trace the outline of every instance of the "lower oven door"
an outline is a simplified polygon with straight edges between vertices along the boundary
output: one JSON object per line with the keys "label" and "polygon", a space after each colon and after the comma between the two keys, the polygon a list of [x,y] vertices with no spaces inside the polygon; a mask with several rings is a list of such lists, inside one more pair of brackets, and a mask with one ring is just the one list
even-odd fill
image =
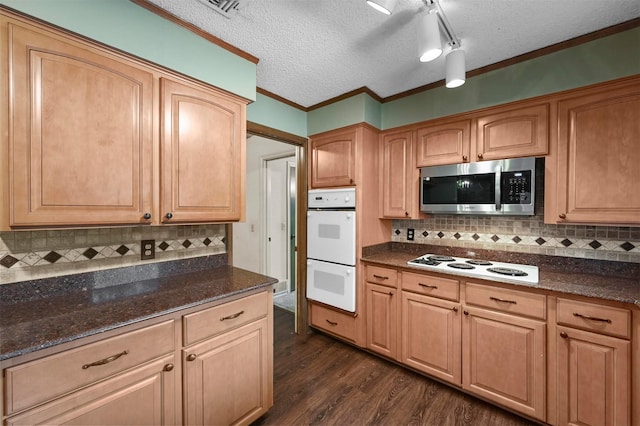
{"label": "lower oven door", "polygon": [[356,278],[355,267],[310,259],[307,259],[307,298],[316,301],[351,312],[355,312],[355,300]]}

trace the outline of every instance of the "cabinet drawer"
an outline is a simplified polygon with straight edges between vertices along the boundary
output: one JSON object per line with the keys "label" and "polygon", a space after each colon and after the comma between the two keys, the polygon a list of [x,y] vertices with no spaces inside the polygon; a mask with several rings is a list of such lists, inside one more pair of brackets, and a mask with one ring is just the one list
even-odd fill
{"label": "cabinet drawer", "polygon": [[369,282],[392,287],[397,288],[398,281],[397,277],[399,272],[393,269],[375,266],[368,265],[366,269],[366,280]]}
{"label": "cabinet drawer", "polygon": [[186,346],[221,333],[252,321],[267,315],[269,307],[268,295],[265,291],[261,293],[250,296],[187,315],[183,316],[184,338],[184,345]]}
{"label": "cabinet drawer", "polygon": [[524,291],[495,287],[486,285],[467,282],[465,291],[466,303],[480,306],[496,310],[542,319],[546,319],[546,296],[534,293]]}
{"label": "cabinet drawer", "polygon": [[7,415],[60,396],[71,391],[106,378],[115,374],[174,351],[174,321],[168,321],[95,343],[6,369],[7,403]]}
{"label": "cabinet drawer", "polygon": [[409,273],[403,273],[402,278],[402,289],[405,290],[436,297],[455,301],[459,301],[459,282],[458,280],[421,274]]}
{"label": "cabinet drawer", "polygon": [[310,317],[311,325],[327,331],[352,341],[355,341],[356,334],[355,319],[353,315],[343,313],[311,303],[310,306]]}
{"label": "cabinet drawer", "polygon": [[631,314],[629,310],[608,306],[586,302],[577,301],[561,298],[557,298],[557,323],[563,325],[579,328],[596,332],[624,338],[630,338],[630,330]]}

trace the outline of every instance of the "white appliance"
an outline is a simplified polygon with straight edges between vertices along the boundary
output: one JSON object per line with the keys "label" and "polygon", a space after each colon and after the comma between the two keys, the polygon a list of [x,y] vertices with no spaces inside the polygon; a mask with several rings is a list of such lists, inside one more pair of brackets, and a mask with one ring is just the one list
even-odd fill
{"label": "white appliance", "polygon": [[351,312],[355,312],[356,298],[356,225],[355,202],[355,188],[341,188],[339,189],[329,189],[311,190],[308,194],[307,235],[307,298],[319,302]]}
{"label": "white appliance", "polygon": [[436,272],[445,273],[500,282],[537,284],[539,280],[539,276],[538,267],[530,265],[509,263],[478,259],[472,259],[442,255],[427,254],[407,262],[409,265],[422,268]]}

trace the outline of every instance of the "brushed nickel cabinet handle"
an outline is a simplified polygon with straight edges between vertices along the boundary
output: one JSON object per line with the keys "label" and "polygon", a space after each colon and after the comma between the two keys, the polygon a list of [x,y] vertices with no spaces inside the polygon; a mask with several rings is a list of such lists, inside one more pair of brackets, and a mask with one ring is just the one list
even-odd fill
{"label": "brushed nickel cabinet handle", "polygon": [[237,318],[238,317],[243,314],[244,314],[244,311],[241,311],[234,314],[228,316],[222,317],[221,316],[220,321],[223,321]]}
{"label": "brushed nickel cabinet handle", "polygon": [[197,355],[195,354],[191,354],[189,355],[188,355],[186,359],[188,360],[186,361],[194,361],[196,359]]}
{"label": "brushed nickel cabinet handle", "polygon": [[169,363],[164,366],[163,371],[168,372],[172,371],[174,369],[174,365],[170,363]]}
{"label": "brushed nickel cabinet handle", "polygon": [[129,350],[125,350],[120,353],[110,356],[101,360],[96,361],[91,363],[85,364],[82,367],[82,369],[87,369],[91,367],[103,365],[110,363],[116,360],[125,355],[129,354]]}
{"label": "brushed nickel cabinet handle", "polygon": [[568,334],[564,331],[560,332],[560,337],[564,338],[564,339],[568,338]]}
{"label": "brushed nickel cabinet handle", "polygon": [[490,300],[491,300],[504,303],[517,304],[517,301],[512,300],[502,299],[491,296],[490,295]]}
{"label": "brushed nickel cabinet handle", "polygon": [[588,320],[600,322],[612,323],[612,320],[605,318],[594,317],[580,314],[580,313],[575,312],[574,311],[573,316],[581,318]]}
{"label": "brushed nickel cabinet handle", "polygon": [[382,276],[374,274],[373,277],[377,279],[384,280],[386,280],[390,278],[386,276]]}
{"label": "brushed nickel cabinet handle", "polygon": [[436,289],[439,288],[435,285],[426,284],[422,283],[418,283],[419,286],[428,288],[432,289]]}
{"label": "brushed nickel cabinet handle", "polygon": [[331,321],[327,319],[326,322],[333,326],[335,326],[339,324],[336,322]]}
{"label": "brushed nickel cabinet handle", "polygon": [[143,217],[146,221],[147,220],[151,219],[151,215],[148,211],[147,213],[144,213]]}

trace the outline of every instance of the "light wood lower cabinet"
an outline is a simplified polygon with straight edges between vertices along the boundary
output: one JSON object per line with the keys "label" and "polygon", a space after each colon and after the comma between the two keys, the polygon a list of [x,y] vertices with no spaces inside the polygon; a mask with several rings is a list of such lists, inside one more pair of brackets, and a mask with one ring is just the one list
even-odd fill
{"label": "light wood lower cabinet", "polygon": [[[185,424],[202,425],[249,424],[267,411],[273,404],[273,311],[271,291],[265,291],[207,308],[193,309],[185,316],[178,312],[159,318],[161,322],[41,358],[9,366],[2,371],[4,392],[0,407],[0,418],[8,425],[37,424],[60,425],[112,425],[135,424],[162,425]],[[182,337],[184,348],[179,344]]]}
{"label": "light wood lower cabinet", "polygon": [[266,412],[273,403],[271,386],[272,366],[268,321],[264,318],[183,350],[184,380],[184,399],[185,423],[191,425],[214,425],[249,424]]}
{"label": "light wood lower cabinet", "polygon": [[485,398],[534,418],[544,420],[546,415],[545,407],[546,389],[546,326],[545,322],[503,313],[465,306],[463,314],[462,327],[463,377],[463,388]]}
{"label": "light wood lower cabinet", "polygon": [[366,337],[367,347],[372,350],[393,359],[397,359],[398,353],[398,333],[397,335],[399,300],[399,294],[398,290],[394,288],[370,283],[366,283],[366,305],[367,327]]}
{"label": "light wood lower cabinet", "polygon": [[632,363],[631,328],[631,312],[626,309],[594,303],[558,298],[557,302],[556,355],[558,425],[578,425],[627,426],[632,424],[632,375],[634,368]]}
{"label": "light wood lower cabinet", "polygon": [[459,303],[413,293],[406,291],[402,291],[401,354],[401,361],[411,367],[461,387],[461,317]]}
{"label": "light wood lower cabinet", "polygon": [[40,424],[55,425],[143,425],[169,425],[176,424],[178,420],[175,401],[175,384],[174,354],[118,375],[105,381],[79,390],[62,398],[8,418],[5,424],[10,425]]}

